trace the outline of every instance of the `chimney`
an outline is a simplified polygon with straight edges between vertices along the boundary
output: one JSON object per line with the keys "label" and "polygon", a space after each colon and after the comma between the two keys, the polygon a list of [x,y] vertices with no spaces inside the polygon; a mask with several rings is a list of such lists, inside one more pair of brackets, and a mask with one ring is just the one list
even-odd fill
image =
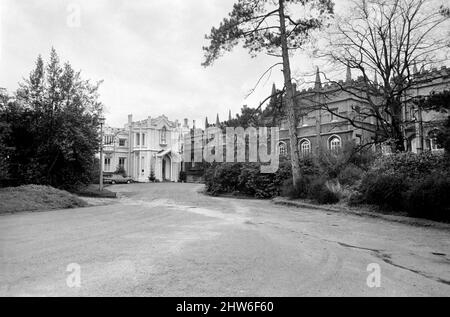
{"label": "chimney", "polygon": [[184,123],[183,127],[187,127],[188,129],[188,118],[186,118],[184,119]]}
{"label": "chimney", "polygon": [[321,82],[320,78],[319,67],[317,67],[316,72],[315,86],[313,87],[317,90],[319,90],[321,87]]}
{"label": "chimney", "polygon": [[346,79],[346,83],[347,83],[351,82],[352,78],[351,77],[351,71],[350,66],[347,65]]}
{"label": "chimney", "polygon": [[131,125],[133,117],[132,113],[131,115],[130,113],[128,116],[128,124],[130,124]]}
{"label": "chimney", "polygon": [[195,124],[195,120],[193,120],[193,128],[194,132],[196,128]]}
{"label": "chimney", "polygon": [[219,127],[220,126],[220,122],[218,113],[217,112],[216,121],[216,127]]}

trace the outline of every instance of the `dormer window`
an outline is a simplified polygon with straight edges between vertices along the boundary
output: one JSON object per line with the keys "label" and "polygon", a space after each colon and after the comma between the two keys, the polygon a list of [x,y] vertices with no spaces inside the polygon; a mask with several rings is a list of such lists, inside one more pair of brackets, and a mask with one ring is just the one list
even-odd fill
{"label": "dormer window", "polygon": [[167,130],[165,126],[164,125],[160,132],[160,144],[165,144],[163,145],[167,144],[167,140],[166,138],[167,134]]}

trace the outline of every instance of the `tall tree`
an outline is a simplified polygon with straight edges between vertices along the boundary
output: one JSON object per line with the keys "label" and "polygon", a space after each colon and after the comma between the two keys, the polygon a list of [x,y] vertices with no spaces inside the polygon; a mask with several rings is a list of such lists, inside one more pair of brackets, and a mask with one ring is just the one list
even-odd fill
{"label": "tall tree", "polygon": [[82,79],[80,73],[74,71],[69,63],[61,65],[56,51],[52,49],[49,62],[45,66],[41,56],[37,58],[35,67],[27,78],[21,83],[16,93],[15,102],[9,103],[3,113],[7,114],[7,122],[11,131],[10,142],[15,148],[10,157],[10,166],[9,170],[13,177],[19,179],[25,183],[47,184],[59,187],[71,187],[81,183],[86,183],[90,181],[90,174],[99,142],[98,125],[98,118],[102,111],[102,105],[98,100],[98,88],[100,83],[93,84],[86,80]]}
{"label": "tall tree", "polygon": [[6,90],[0,87],[0,180],[9,178],[9,157],[10,153],[13,149],[9,144],[8,140],[10,136],[10,126],[7,120],[7,115],[6,110],[10,101],[10,98]]}
{"label": "tall tree", "polygon": [[[402,107],[414,97],[408,94],[417,83],[417,72],[431,64],[446,61],[449,44],[447,36],[449,15],[447,9],[437,1],[429,0],[366,0],[352,2],[348,15],[337,18],[335,27],[330,29],[327,45],[319,54],[328,58],[335,65],[352,70],[353,74],[360,75],[358,82],[358,89],[346,82],[331,81],[342,90],[353,95],[367,105],[363,108],[357,107],[348,115],[343,115],[330,109],[325,102],[323,106],[334,115],[346,119],[352,126],[374,132],[379,142],[388,141],[394,151],[404,151]],[[377,122],[377,128],[364,123],[372,120]]]}
{"label": "tall tree", "polygon": [[269,55],[281,58],[281,62],[272,65],[270,69],[278,65],[282,66],[284,77],[284,90],[286,94],[286,108],[289,130],[291,153],[292,176],[295,184],[301,176],[301,172],[299,164],[299,154],[297,144],[297,122],[295,112],[294,90],[291,77],[290,54],[295,50],[301,48],[308,38],[311,31],[322,27],[324,23],[333,13],[333,2],[329,0],[237,0],[227,18],[223,19],[218,28],[212,27],[210,34],[205,37],[210,42],[209,46],[203,48],[205,53],[204,66],[210,66],[225,51],[231,51],[233,47],[242,42],[244,47],[248,49],[251,55],[255,56],[259,53],[264,52]]}

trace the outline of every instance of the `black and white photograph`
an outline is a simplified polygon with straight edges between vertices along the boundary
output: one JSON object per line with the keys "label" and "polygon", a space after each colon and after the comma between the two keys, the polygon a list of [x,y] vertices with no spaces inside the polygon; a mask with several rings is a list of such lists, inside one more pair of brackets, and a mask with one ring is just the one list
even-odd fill
{"label": "black and white photograph", "polygon": [[321,297],[450,297],[450,0],[0,0],[0,297],[142,297],[165,300],[164,312],[206,315],[233,312],[274,313],[287,309],[279,299]]}

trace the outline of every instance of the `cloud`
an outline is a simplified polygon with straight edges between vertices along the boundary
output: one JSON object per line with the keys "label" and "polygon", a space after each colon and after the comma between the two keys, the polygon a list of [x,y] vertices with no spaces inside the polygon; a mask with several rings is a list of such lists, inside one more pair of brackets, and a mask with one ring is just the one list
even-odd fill
{"label": "cloud", "polygon": [[[270,93],[272,82],[282,83],[281,69],[275,69],[270,79],[248,98],[244,98],[266,68],[275,62],[274,58],[265,56],[251,59],[245,50],[237,48],[231,53],[226,54],[211,67],[205,69],[200,65],[203,57],[202,47],[205,43],[204,36],[226,16],[235,0],[175,0],[159,1],[137,0],[132,1],[114,0],[82,0],[76,1],[32,0],[28,1],[4,0],[1,36],[2,54],[0,62],[0,85],[11,91],[17,89],[17,82],[31,71],[38,53],[48,58],[50,48],[54,45],[62,61],[69,60],[75,69],[81,69],[84,78],[104,81],[100,91],[102,101],[105,105],[108,124],[121,127],[126,121],[127,113],[133,113],[136,119],[165,114],[173,120],[187,118],[203,123],[205,115],[213,122],[217,113],[225,120],[229,110],[236,114],[244,104],[255,106]],[[80,6],[80,27],[70,27],[67,23],[67,18],[72,13],[70,5]],[[301,65],[311,66],[301,61]]]}

